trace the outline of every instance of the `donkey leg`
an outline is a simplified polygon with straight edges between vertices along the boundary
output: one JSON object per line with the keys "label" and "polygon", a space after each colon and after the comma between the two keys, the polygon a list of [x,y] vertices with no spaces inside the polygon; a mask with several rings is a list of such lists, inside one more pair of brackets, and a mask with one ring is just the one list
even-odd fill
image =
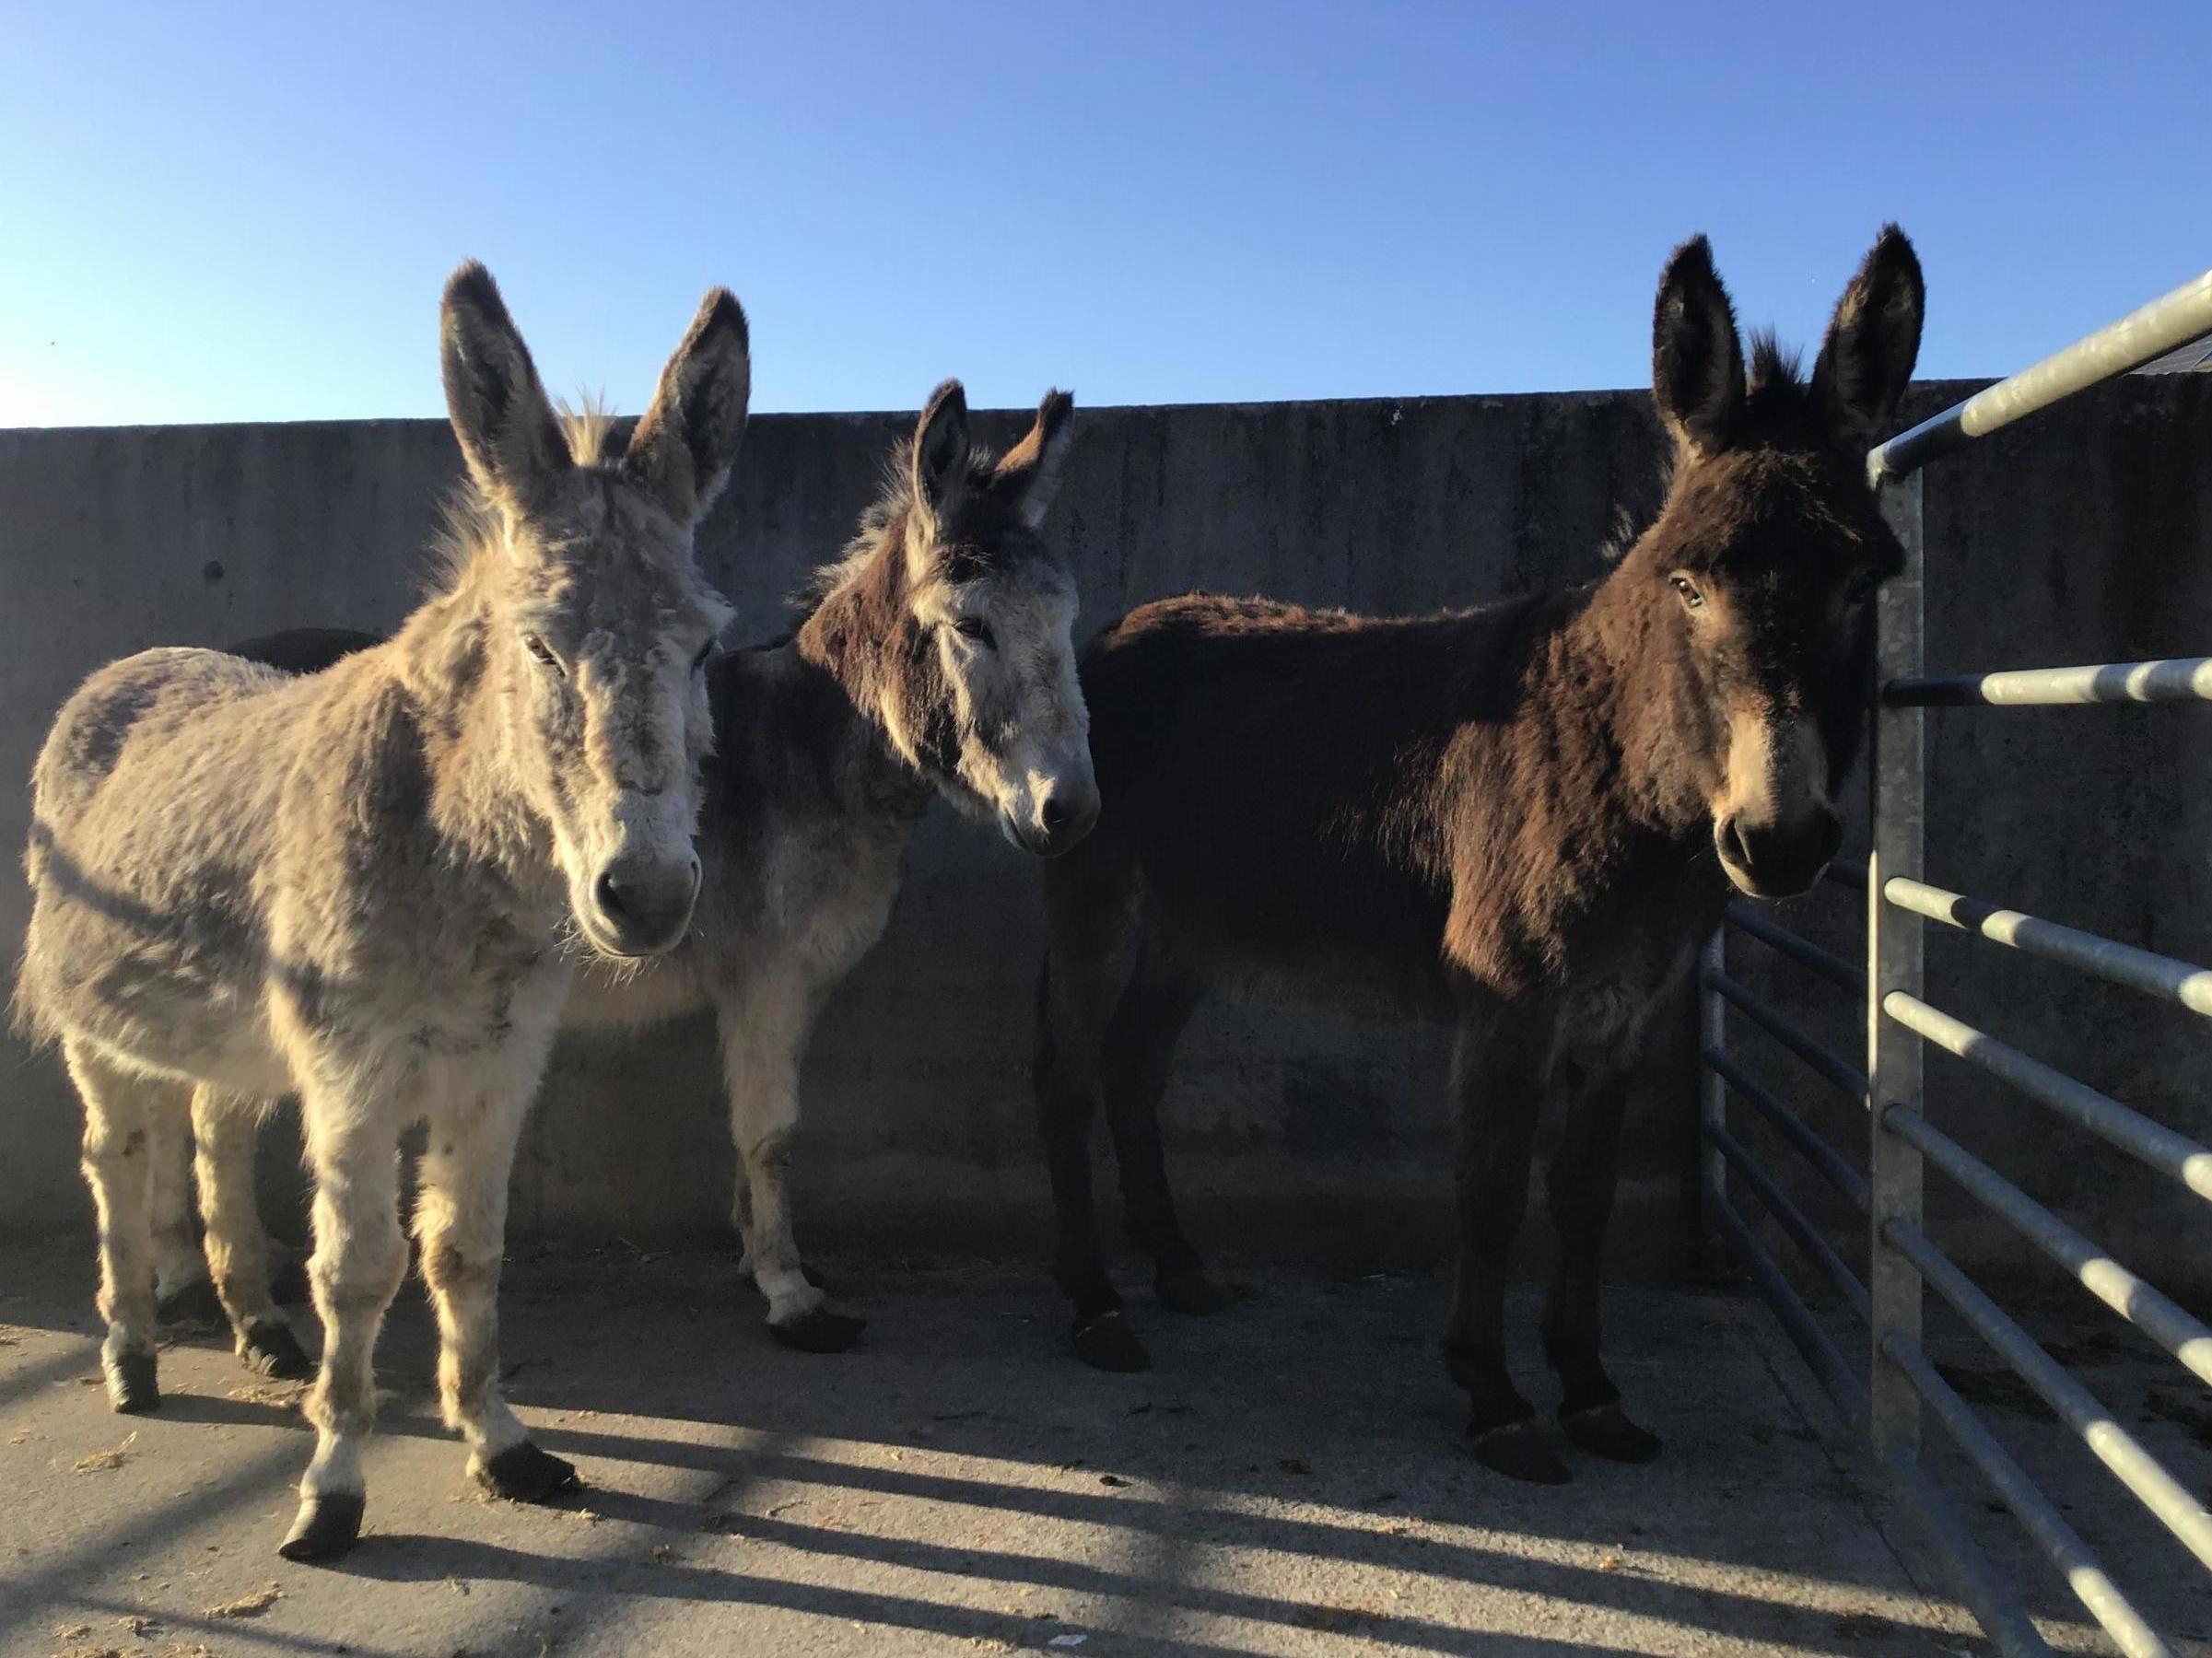
{"label": "donkey leg", "polygon": [[1172,1312],[1203,1315],[1222,1310],[1227,1300],[1208,1277],[1199,1255],[1181,1228],[1165,1171],[1158,1110],[1170,1072],[1176,1044],[1204,998],[1203,981],[1158,960],[1157,951],[1148,952],[1117,1007],[1103,1045],[1101,1084],[1116,1154],[1128,1235],[1155,1264],[1155,1295]]}
{"label": "donkey leg", "polygon": [[321,1370],[301,1407],[318,1433],[317,1450],[300,1483],[301,1504],[278,1553],[294,1561],[323,1561],[344,1553],[358,1537],[365,1504],[363,1454],[374,1422],[373,1350],[386,1312],[404,1275],[407,1251],[398,1215],[398,1131],[390,1115],[334,1091],[312,1091],[302,1095],[308,1156],[316,1182],[312,1218],[315,1244],[309,1275],[324,1334]]}
{"label": "donkey leg", "polygon": [[504,1400],[500,1390],[497,1311],[510,1172],[526,1099],[465,1096],[431,1115],[425,1150],[418,1165],[415,1232],[441,1337],[439,1375],[443,1419],[467,1440],[470,1475],[491,1494],[512,1500],[538,1502],[579,1483],[573,1465],[539,1448]]}
{"label": "donkey leg", "polygon": [[1120,1298],[1107,1276],[1098,1238],[1089,1159],[1089,1140],[1102,1095],[1102,1050],[1106,1032],[1128,982],[1131,898],[1102,881],[1079,879],[1076,867],[1100,856],[1090,842],[1047,872],[1047,952],[1039,988],[1039,1032],[1033,1077],[1056,1214],[1055,1281],[1073,1303],[1072,1346],[1077,1359],[1094,1369],[1129,1372],[1149,1367],[1150,1355],[1126,1320]]}
{"label": "donkey leg", "polygon": [[1602,1247],[1616,1185],[1617,1150],[1626,1096],[1625,1080],[1617,1073],[1575,1092],[1561,1143],[1547,1172],[1548,1206],[1559,1240],[1558,1266],[1542,1318],[1542,1337],[1548,1359],[1563,1384],[1560,1426],[1572,1442],[1597,1455],[1629,1463],[1650,1462],[1661,1453],[1660,1440],[1628,1419],[1599,1356]]}
{"label": "donkey leg", "polygon": [[782,1345],[802,1352],[829,1353],[849,1349],[865,1327],[865,1320],[832,1310],[824,1292],[807,1276],[796,1244],[789,1182],[799,1115],[798,1071],[811,1022],[812,996],[802,986],[777,982],[720,1003],[718,1017],[733,1141],[742,1163],[740,1183],[747,1197],[732,1209],[744,1208],[746,1260],[755,1285],[767,1301],[769,1332]]}
{"label": "donkey leg", "polygon": [[126,1415],[151,1411],[160,1404],[158,1382],[151,1120],[157,1113],[182,1111],[181,1087],[123,1071],[75,1039],[64,1044],[65,1061],[87,1110],[81,1166],[95,1200],[99,1235],[100,1282],[97,1305],[108,1326],[100,1358],[112,1408]]}
{"label": "donkey leg", "polygon": [[258,1102],[204,1085],[193,1092],[192,1115],[202,1217],[205,1229],[205,1254],[223,1312],[228,1315],[239,1357],[250,1367],[276,1380],[300,1380],[313,1374],[313,1366],[273,1295],[268,1242],[258,1211],[255,1175],[256,1149],[261,1118]]}
{"label": "donkey leg", "polygon": [[1537,1067],[1526,1061],[1522,1042],[1500,1031],[1495,1040],[1514,1043],[1515,1054],[1480,1053],[1478,1038],[1463,1026],[1455,1055],[1454,1076],[1461,1121],[1457,1178],[1460,1248],[1453,1309],[1445,1343],[1447,1373],[1471,1395],[1469,1431],[1477,1459],[1498,1473],[1532,1483],[1562,1484],[1570,1476],[1536,1425],[1534,1409],[1514,1384],[1506,1361],[1504,1330],[1504,1302],[1511,1249],[1525,1210],[1540,1096]]}
{"label": "donkey leg", "polygon": [[154,1112],[147,1122],[151,1215],[158,1317],[162,1323],[211,1326],[224,1323],[224,1311],[210,1280],[208,1265],[193,1231],[189,1116],[170,1111]]}

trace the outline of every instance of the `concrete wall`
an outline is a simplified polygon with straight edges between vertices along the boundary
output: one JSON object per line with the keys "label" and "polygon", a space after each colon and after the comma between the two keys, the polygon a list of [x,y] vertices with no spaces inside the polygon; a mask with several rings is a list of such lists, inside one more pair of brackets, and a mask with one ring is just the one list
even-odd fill
{"label": "concrete wall", "polygon": [[[1089,411],[1057,520],[1084,584],[1085,629],[1138,600],[1197,586],[1393,611],[1470,601],[1591,574],[1619,507],[1648,495],[1657,440],[1644,394],[1599,394]],[[0,432],[0,776],[24,778],[51,711],[92,665],[152,643],[217,642],[308,622],[388,626],[401,617],[455,450],[440,423]],[[806,1074],[802,1220],[810,1234],[906,1250],[1038,1238],[1043,1201],[1025,1078],[1038,918],[1036,873],[1000,842],[939,812],[917,837],[892,931],[828,1010]],[[2212,637],[2212,381],[2184,376],[2103,389],[1942,469],[1930,484],[1931,659],[1963,667],[2205,651]],[[1364,1265],[1430,1255],[1444,1234],[1442,1040],[1434,1032],[1365,1030],[1261,1009],[1217,1006],[1193,1025],[1168,1107],[1186,1210],[1197,1234]],[[1936,717],[1932,878],[2200,960],[2212,958],[2203,793],[2212,724],[2191,710]],[[564,1045],[515,1176],[518,1229],[636,1241],[701,1234],[721,1225],[732,1173],[705,1029],[692,1022],[630,1043]],[[841,544],[904,418],[771,415],[755,421],[735,485],[701,537],[705,561],[756,637],[785,625],[781,595]],[[2201,1136],[2212,1131],[2193,1057],[2194,1022],[2009,959],[1968,985],[1961,952],[1938,940],[1934,978],[1952,1004]],[[1967,1139],[2076,1210],[2170,1250],[2180,1208],[2076,1134],[1932,1061],[1939,1114]],[[84,1225],[88,1207],[73,1167],[77,1109],[53,1058],[0,1051],[0,1228]],[[1682,1040],[1652,1057],[1628,1153],[1630,1220],[1661,1214],[1690,1070]],[[1850,951],[1855,915],[1834,894],[1796,907]],[[0,789],[0,845],[22,844],[25,798]],[[0,882],[0,940],[20,936],[24,893]],[[1925,387],[1915,406],[1931,411],[1962,389]],[[1848,1141],[1864,1133],[1840,1111],[1824,1124]]]}

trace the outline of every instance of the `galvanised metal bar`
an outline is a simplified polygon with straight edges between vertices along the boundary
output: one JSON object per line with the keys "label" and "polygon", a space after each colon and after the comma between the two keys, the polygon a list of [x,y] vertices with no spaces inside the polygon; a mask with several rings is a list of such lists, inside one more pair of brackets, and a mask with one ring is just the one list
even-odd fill
{"label": "galvanised metal bar", "polygon": [[1865,1384],[1797,1295],[1787,1278],[1732,1205],[1723,1202],[1714,1205],[1713,1217],[1721,1233],[1750,1274],[1785,1330],[1840,1413],[1853,1428],[1864,1430],[1868,1419],[1869,1403]]}
{"label": "galvanised metal bar", "polygon": [[1866,976],[1863,969],[1850,964],[1797,934],[1763,917],[1741,901],[1731,902],[1725,913],[1726,921],[1773,950],[1858,998],[1866,995]]}
{"label": "galvanised metal bar", "polygon": [[2076,1277],[2085,1289],[2165,1349],[2189,1372],[2212,1386],[2212,1330],[1960,1145],[1907,1107],[1890,1106],[1884,1116],[1887,1127],[1916,1147],[1925,1156]]}
{"label": "galvanised metal bar", "polygon": [[[1713,1219],[1713,1208],[1726,1201],[1726,1162],[1708,1137],[1711,1131],[1726,1127],[1726,1089],[1715,1068],[1709,1066],[1700,1078],[1700,1136],[1696,1155],[1700,1171],[1700,1212],[1704,1218],[1707,1236],[1717,1230]],[[1726,1053],[1726,1001],[1711,988],[1700,986],[1700,1050],[1707,1054]],[[1700,954],[1701,977],[1725,978],[1725,929],[1716,928]]]}
{"label": "galvanised metal bar", "polygon": [[2208,1569],[2212,1570],[2212,1515],[2114,1419],[2113,1415],[1930,1243],[1915,1226],[1893,1220],[1884,1227],[1890,1240],[1949,1304],[2079,1436],[2101,1463]]}
{"label": "galvanised metal bar", "polygon": [[1755,1025],[1774,1038],[1836,1089],[1863,1104],[1867,1097],[1867,1078],[1821,1045],[1790,1019],[1725,975],[1701,975],[1701,983],[1746,1014]]}
{"label": "galvanised metal bar", "polygon": [[1890,904],[1920,916],[2059,963],[2212,1018],[2212,971],[2009,909],[2006,909],[1901,876],[1885,882],[1884,894]]}
{"label": "galvanised metal bar", "polygon": [[1865,860],[1838,858],[1832,861],[1823,873],[1823,879],[1862,893],[1866,889],[1867,866]]}
{"label": "galvanised metal bar", "polygon": [[1884,683],[1880,698],[1889,706],[2057,706],[2212,700],[2212,657],[1912,678]]}
{"label": "galvanised metal bar", "polygon": [[1715,1077],[1751,1104],[1780,1133],[1827,1179],[1864,1213],[1871,1208],[1871,1194],[1867,1180],[1803,1121],[1733,1063],[1722,1049],[1709,1045],[1703,1053],[1708,1084]]}
{"label": "galvanised metal bar", "polygon": [[[1890,1103],[1921,1104],[1923,1059],[1918,1042],[1880,1016],[1882,999],[1896,991],[1918,995],[1923,987],[1924,947],[1920,922],[1890,911],[1879,896],[1888,878],[1921,872],[1925,847],[1925,740],[1922,710],[1878,704],[1872,718],[1871,841],[1865,885],[1868,984],[1866,1029],[1869,1116],[1868,1170],[1873,1197],[1869,1236],[1871,1432],[1884,1464],[1916,1460],[1922,1430],[1919,1396],[1901,1372],[1883,1358],[1883,1344],[1892,1338],[1920,1342],[1924,1290],[1910,1259],[1890,1243],[1893,1227],[1921,1225],[1924,1182],[1919,1153],[1907,1143],[1880,1130],[1880,1108]],[[1915,475],[1883,492],[1882,510],[1903,552],[1902,567],[1878,591],[1876,619],[1877,684],[1920,674],[1924,664],[1925,555],[1923,481]]]}
{"label": "galvanised metal bar", "polygon": [[1862,1323],[1871,1316],[1870,1300],[1865,1286],[1812,1222],[1756,1162],[1749,1150],[1722,1127],[1707,1127],[1707,1139],[1740,1177],[1774,1220],[1843,1296]]}
{"label": "galvanised metal bar", "polygon": [[2007,1082],[2025,1094],[2174,1179],[2200,1197],[2212,1201],[2212,1150],[2156,1122],[2070,1077],[1909,994],[1897,992],[1885,998],[1883,1008],[1888,1019]]}
{"label": "galvanised metal bar", "polygon": [[2114,1585],[2100,1560],[2051,1502],[1942,1377],[1917,1345],[1894,1338],[1885,1345],[1885,1355],[1900,1368],[2064,1578],[2081,1603],[2128,1658],[2172,1658],[2172,1649]]}
{"label": "galvanised metal bar", "polygon": [[2127,371],[2212,330],[2212,270],[2032,366],[1977,393],[1883,444],[1868,455],[1868,477],[1874,484],[1904,477],[1933,460],[2106,379]]}
{"label": "galvanised metal bar", "polygon": [[1890,1479],[1937,1546],[1961,1598],[2004,1658],[2052,1658],[2052,1651],[2008,1587],[2002,1583],[1954,1506],[1914,1460],[1902,1454],[1884,1459]]}

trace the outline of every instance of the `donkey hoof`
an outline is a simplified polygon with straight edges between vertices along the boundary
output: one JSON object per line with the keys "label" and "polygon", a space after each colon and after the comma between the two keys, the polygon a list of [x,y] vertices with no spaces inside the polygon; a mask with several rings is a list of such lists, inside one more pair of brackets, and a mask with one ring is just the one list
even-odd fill
{"label": "donkey hoof", "polygon": [[123,1414],[146,1414],[155,1411],[162,1401],[158,1382],[158,1358],[154,1352],[127,1351],[104,1360],[107,1388],[113,1411]]}
{"label": "donkey hoof", "polygon": [[494,1497],[519,1502],[540,1502],[581,1484],[575,1465],[544,1451],[527,1439],[500,1453],[473,1470],[477,1483]]}
{"label": "donkey hoof", "polygon": [[216,1325],[227,1322],[227,1315],[211,1280],[203,1278],[159,1300],[157,1308],[157,1318],[162,1324],[181,1324],[200,1326]]}
{"label": "donkey hoof", "polygon": [[306,1263],[300,1258],[288,1258],[275,1271],[270,1287],[271,1298],[282,1305],[306,1304],[311,1300],[312,1290]]}
{"label": "donkey hoof", "polygon": [[1134,1372],[1148,1369],[1151,1361],[1148,1350],[1133,1331],[1121,1310],[1116,1308],[1075,1325],[1072,1338],[1075,1356],[1091,1368],[1112,1372]]}
{"label": "donkey hoof", "polygon": [[820,1354],[835,1353],[848,1349],[856,1342],[865,1326],[865,1319],[840,1314],[819,1306],[781,1324],[771,1322],[768,1326],[771,1336],[780,1344],[794,1350]]}
{"label": "donkey hoof", "polygon": [[1223,1310],[1228,1304],[1228,1297],[1207,1276],[1202,1267],[1193,1267],[1173,1274],[1161,1277],[1155,1284],[1155,1294],[1162,1306],[1174,1313],[1195,1315],[1209,1315]]}
{"label": "donkey hoof", "polygon": [[1657,1458],[1663,1447],[1659,1438],[1628,1419],[1617,1400],[1573,1411],[1562,1410],[1558,1418],[1562,1430],[1574,1444],[1598,1457],[1628,1464],[1645,1464]]}
{"label": "donkey hoof", "polygon": [[249,1321],[241,1332],[241,1356],[250,1368],[271,1379],[287,1381],[307,1379],[314,1373],[314,1365],[287,1325],[274,1319]]}
{"label": "donkey hoof", "polygon": [[358,1493],[338,1492],[303,1498],[292,1526],[277,1550],[282,1559],[298,1563],[314,1563],[333,1560],[348,1551],[359,1537],[365,1508],[365,1497]]}
{"label": "donkey hoof", "polygon": [[1530,1484],[1559,1485],[1570,1482],[1570,1470],[1546,1442],[1541,1430],[1533,1420],[1522,1420],[1473,1431],[1472,1454],[1485,1466],[1506,1477]]}

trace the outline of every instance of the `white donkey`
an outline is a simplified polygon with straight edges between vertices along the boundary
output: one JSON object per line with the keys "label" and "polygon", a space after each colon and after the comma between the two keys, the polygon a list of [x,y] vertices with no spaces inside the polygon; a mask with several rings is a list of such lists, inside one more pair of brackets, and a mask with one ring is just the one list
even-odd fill
{"label": "white donkey", "polygon": [[[587,971],[565,1014],[573,1024],[639,1026],[710,1006],[716,1010],[739,1171],[732,1214],[777,1339],[805,1351],[839,1351],[860,1334],[861,1320],[833,1311],[801,1266],[787,1189],[802,1063],[812,1022],[825,998],[882,935],[897,889],[901,853],[934,794],[998,828],[1016,847],[1048,858],[1081,841],[1099,810],[1072,639],[1075,586],[1042,529],[1072,439],[1072,400],[1049,392],[1026,436],[1001,460],[972,443],[964,393],[956,380],[935,392],[844,556],[815,578],[811,613],[788,641],[717,657],[708,669],[717,732],[698,838],[705,871],[691,939],[646,972]],[[322,669],[375,636],[305,628],[241,646],[240,650],[295,671]],[[179,1236],[187,1223],[181,1155],[168,1171]],[[218,1189],[252,1190],[250,1166],[214,1182]],[[252,1158],[251,1139],[217,1145],[216,1156]]]}
{"label": "white donkey", "polygon": [[251,1185],[230,1182],[264,1102],[297,1094],[315,1185],[311,1286],[325,1334],[321,1373],[305,1404],[320,1437],[283,1555],[324,1559],[355,1541],[364,1511],[363,1446],[373,1422],[372,1348],[408,1260],[398,1212],[398,1140],[409,1124],[427,1122],[414,1227],[440,1329],[443,1414],[468,1440],[472,1475],[497,1496],[537,1500],[575,1481],[574,1468],[535,1446],[499,1395],[496,1306],[511,1157],[579,956],[632,960],[668,951],[686,935],[700,873],[693,841],[712,725],[703,666],[730,612],[694,570],[693,528],[728,475],[750,393],[747,326],[731,294],[709,292],[624,454],[574,451],[488,273],[467,263],[445,287],[440,344],[448,405],[477,501],[460,517],[451,578],[388,642],[307,679],[205,649],[151,650],[100,670],[62,708],[37,764],[28,870],[35,897],[16,1001],[26,1032],[60,1044],[87,1110],[83,1166],[99,1213],[104,1373],[118,1411],[158,1405],[152,1170],[176,1162],[195,1123],[218,1282],[246,1351],[263,1350],[283,1320],[269,1300]]}

